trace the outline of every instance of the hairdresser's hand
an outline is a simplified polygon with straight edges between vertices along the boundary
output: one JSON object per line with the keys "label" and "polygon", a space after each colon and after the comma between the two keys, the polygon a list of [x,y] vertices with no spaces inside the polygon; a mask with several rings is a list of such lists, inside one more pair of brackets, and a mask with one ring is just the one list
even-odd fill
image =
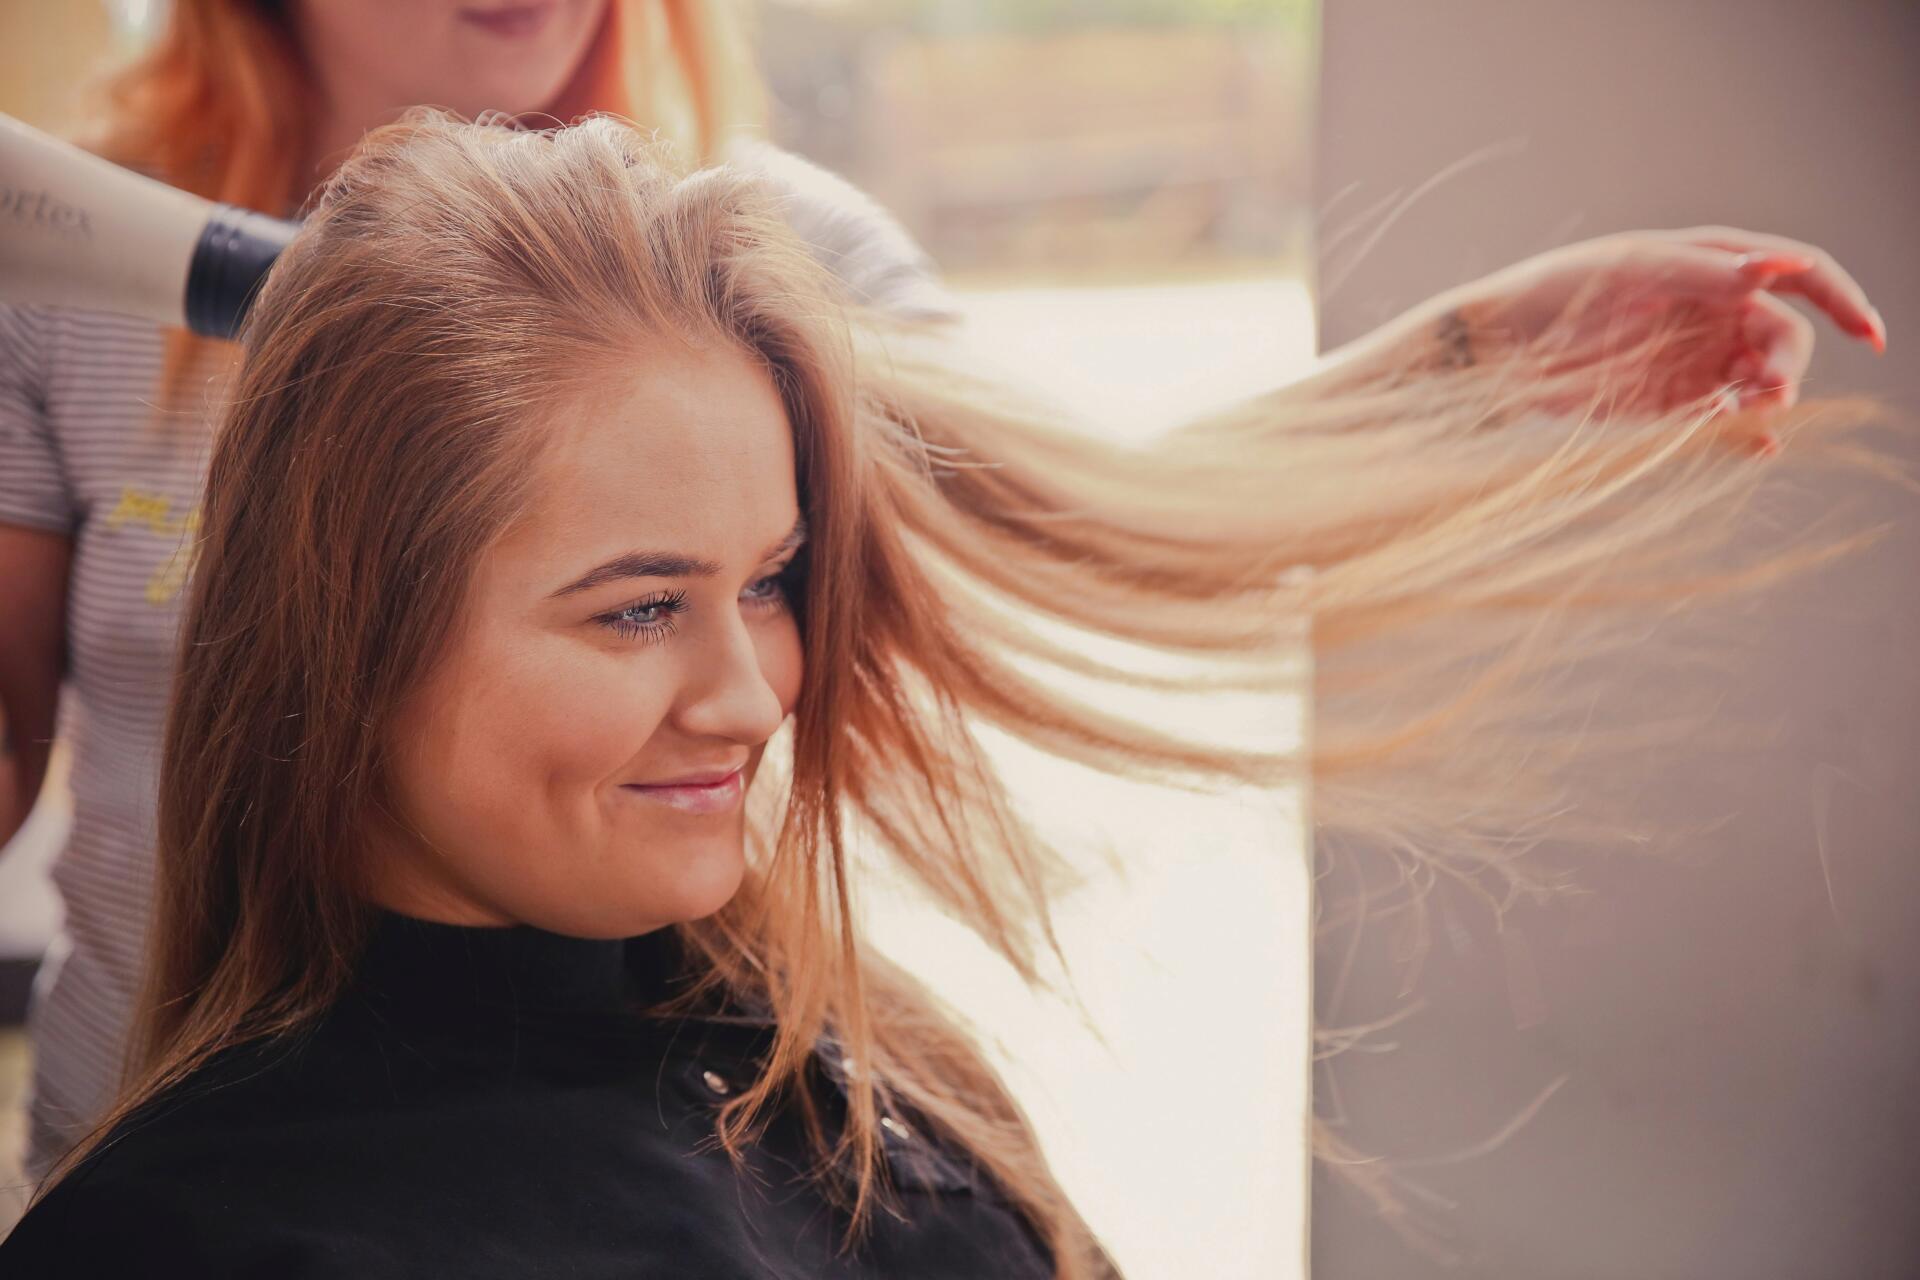
{"label": "hairdresser's hand", "polygon": [[[1726,227],[1707,226],[1682,230],[1621,233],[1552,250],[1441,295],[1418,309],[1426,323],[1431,365],[1458,367],[1495,359],[1525,344],[1544,354],[1563,399],[1547,407],[1563,410],[1583,407],[1587,392],[1606,392],[1609,410],[1638,409],[1657,412],[1724,393],[1723,407],[1772,411],[1793,405],[1811,358],[1816,328],[1778,295],[1799,294],[1846,332],[1884,351],[1885,325],[1857,282],[1823,250],[1803,242]],[[1610,360],[1637,348],[1658,353],[1651,369],[1610,373]],[[1687,340],[1643,347],[1663,331],[1684,331]]]}

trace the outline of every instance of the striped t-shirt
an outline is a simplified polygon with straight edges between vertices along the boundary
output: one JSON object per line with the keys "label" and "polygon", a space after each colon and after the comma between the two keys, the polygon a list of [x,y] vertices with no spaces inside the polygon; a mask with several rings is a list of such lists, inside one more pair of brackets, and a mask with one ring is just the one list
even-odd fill
{"label": "striped t-shirt", "polygon": [[65,533],[74,540],[66,606],[67,669],[59,725],[70,753],[75,804],[69,838],[51,873],[64,906],[64,925],[36,978],[28,1019],[35,1053],[29,1172],[85,1129],[117,1085],[122,1038],[139,969],[150,890],[158,748],[171,672],[189,536],[193,532],[210,437],[203,420],[156,412],[163,333],[144,321],[97,312],[0,306],[0,522]]}
{"label": "striped t-shirt", "polygon": [[[63,927],[36,980],[28,1018],[35,1056],[27,1172],[36,1178],[97,1119],[117,1088],[130,1013],[139,981],[152,883],[158,756],[185,574],[212,434],[204,417],[160,416],[155,409],[164,345],[163,332],[138,319],[60,308],[17,308],[0,304],[0,523],[61,532],[73,540],[66,618],[67,671],[59,723],[72,759],[73,824],[52,873],[65,910]],[[922,251],[889,215],[847,182],[772,144],[742,139],[728,158],[768,173],[790,195],[785,216],[855,298],[903,315],[954,320],[959,313]]]}

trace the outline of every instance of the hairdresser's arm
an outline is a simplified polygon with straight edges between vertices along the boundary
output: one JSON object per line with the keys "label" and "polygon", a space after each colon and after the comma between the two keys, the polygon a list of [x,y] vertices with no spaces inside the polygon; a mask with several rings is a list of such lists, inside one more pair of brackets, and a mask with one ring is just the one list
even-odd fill
{"label": "hairdresser's arm", "polygon": [[64,617],[71,547],[66,535],[0,523],[0,727],[5,733],[0,745],[0,845],[12,837],[31,810],[45,776],[54,726],[64,647]]}
{"label": "hairdresser's arm", "polygon": [[1579,409],[1585,390],[1596,390],[1611,370],[1606,361],[1664,326],[1682,326],[1705,335],[1698,341],[1663,348],[1662,365],[1632,385],[1647,401],[1637,407],[1660,411],[1730,387],[1739,407],[1784,408],[1795,402],[1813,347],[1814,327],[1778,295],[1798,294],[1850,335],[1885,350],[1885,326],[1858,283],[1825,251],[1808,243],[1728,227],[1705,226],[1686,229],[1620,233],[1552,250],[1431,298],[1390,323],[1330,354],[1302,388],[1327,392],[1435,376],[1499,361],[1548,340],[1561,360],[1557,373],[1589,371],[1592,387],[1570,381],[1563,401],[1543,406],[1555,410]]}
{"label": "hairdresser's arm", "polygon": [[1439,295],[1321,356],[1312,371],[1289,385],[1294,389],[1315,396],[1344,394],[1369,386],[1435,374],[1471,363],[1471,355],[1461,352],[1466,325],[1459,306]]}
{"label": "hairdresser's arm", "polygon": [[780,196],[787,224],[807,243],[814,257],[833,272],[851,299],[898,319],[934,327],[958,325],[962,313],[942,281],[936,264],[898,219],[865,191],[837,173],[767,141],[742,134],[729,142],[728,162],[758,172]]}

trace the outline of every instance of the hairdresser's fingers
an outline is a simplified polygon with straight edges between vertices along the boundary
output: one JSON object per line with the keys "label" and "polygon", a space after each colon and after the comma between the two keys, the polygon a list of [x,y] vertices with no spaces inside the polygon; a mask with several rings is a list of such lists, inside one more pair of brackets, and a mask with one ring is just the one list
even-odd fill
{"label": "hairdresser's fingers", "polygon": [[1777,408],[1789,407],[1797,401],[1799,385],[1810,363],[1815,343],[1814,327],[1807,318],[1777,298],[1763,294],[1748,300],[1741,317],[1741,346],[1725,372],[1729,380],[1737,383],[1740,406],[1761,405]]}
{"label": "hairdresser's fingers", "polygon": [[1767,287],[1771,292],[1800,294],[1831,317],[1843,331],[1872,343],[1876,350],[1884,353],[1886,336],[1884,321],[1858,282],[1826,250],[1786,237],[1709,225],[1672,233],[1689,244],[1746,254],[1775,254],[1804,259],[1804,269],[1782,271]]}
{"label": "hairdresser's fingers", "polygon": [[1653,238],[1628,237],[1614,252],[1613,271],[1629,293],[1628,302],[1639,307],[1656,306],[1679,297],[1725,301],[1766,288],[1784,273],[1802,270],[1809,265],[1803,256],[1765,251],[1752,253]]}

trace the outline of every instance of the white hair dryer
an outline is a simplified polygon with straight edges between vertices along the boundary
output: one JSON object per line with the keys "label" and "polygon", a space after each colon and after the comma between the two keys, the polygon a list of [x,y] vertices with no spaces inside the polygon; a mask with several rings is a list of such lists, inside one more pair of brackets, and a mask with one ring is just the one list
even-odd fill
{"label": "white hair dryer", "polygon": [[220,339],[233,336],[256,289],[298,224],[203,199],[120,167],[0,113],[0,301],[22,305],[52,305],[122,312]]}

